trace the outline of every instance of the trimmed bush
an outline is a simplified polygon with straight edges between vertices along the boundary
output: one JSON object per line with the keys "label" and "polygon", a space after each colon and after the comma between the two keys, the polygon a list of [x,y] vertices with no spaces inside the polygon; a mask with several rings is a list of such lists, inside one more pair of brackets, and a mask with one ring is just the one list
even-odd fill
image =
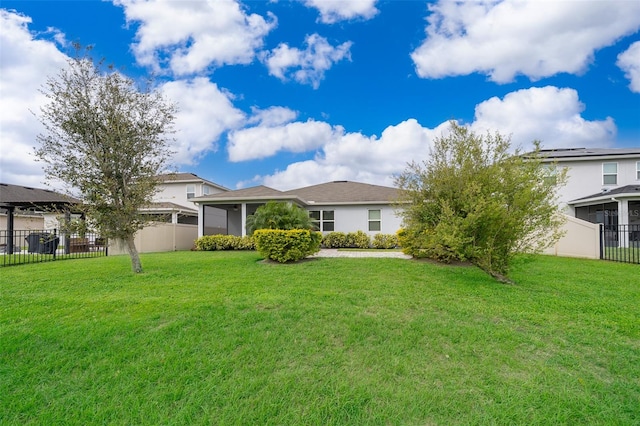
{"label": "trimmed bush", "polygon": [[257,250],[266,258],[282,263],[293,261],[298,261],[318,252],[322,238],[322,233],[311,231],[305,229],[285,230],[259,229],[254,232],[253,237],[255,241]]}
{"label": "trimmed bush", "polygon": [[390,249],[398,247],[398,237],[394,234],[385,234],[379,233],[375,234],[372,242],[372,246],[377,249]]}
{"label": "trimmed bush", "polygon": [[208,235],[198,238],[195,242],[196,249],[200,251],[234,250],[255,250],[255,243],[252,237],[248,236],[243,237],[230,235]]}
{"label": "trimmed bush", "polygon": [[331,232],[324,235],[322,239],[322,245],[327,248],[342,248],[347,247],[347,235],[342,232]]}
{"label": "trimmed bush", "polygon": [[369,235],[362,231],[358,231],[356,232],[351,232],[346,234],[342,232],[331,232],[323,236],[322,243],[325,248],[360,248],[365,249],[371,247],[371,241]]}
{"label": "trimmed bush", "polygon": [[366,249],[370,247],[371,241],[369,235],[362,231],[358,231],[356,232],[351,232],[347,234],[346,243],[346,247]]}

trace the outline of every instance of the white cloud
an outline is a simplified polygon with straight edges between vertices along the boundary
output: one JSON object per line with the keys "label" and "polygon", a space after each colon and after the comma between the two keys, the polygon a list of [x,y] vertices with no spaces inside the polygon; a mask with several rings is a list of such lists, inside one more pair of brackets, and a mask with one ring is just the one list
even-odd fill
{"label": "white cloud", "polygon": [[619,67],[625,72],[625,76],[631,81],[629,86],[632,92],[640,93],[640,41],[634,43],[624,52],[619,55],[616,64]]}
{"label": "white cloud", "polygon": [[[393,185],[393,176],[404,171],[408,162],[428,159],[434,138],[448,134],[449,122],[444,122],[432,129],[421,126],[415,119],[409,119],[397,125],[387,127],[379,138],[358,133],[337,134],[327,140],[313,160],[290,164],[285,170],[280,170],[270,175],[254,177],[253,182],[262,181],[265,185],[280,189],[289,189],[334,180],[351,180],[384,185]],[[545,148],[578,147],[599,147],[611,145],[615,137],[616,129],[614,121],[609,117],[603,120],[588,121],[581,116],[584,106],[580,101],[576,90],[549,86],[516,91],[506,95],[503,99],[493,98],[476,105],[474,122],[468,125],[473,131],[483,134],[487,131],[498,132],[505,136],[510,136],[514,148],[530,149],[534,140],[540,140]]]}
{"label": "white cloud", "polygon": [[168,62],[173,74],[183,75],[201,72],[211,66],[218,67],[224,65],[252,63],[257,50],[262,49],[264,37],[276,26],[275,16],[269,15],[267,19],[257,14],[246,14],[239,2],[230,0],[184,1],[150,0],[115,0],[115,4],[122,5],[128,22],[138,22],[139,26],[136,36],[138,42],[132,46],[137,60],[140,64],[159,70]]}
{"label": "white cloud", "polygon": [[252,109],[252,115],[248,121],[251,124],[259,124],[262,126],[279,126],[290,122],[296,119],[298,115],[297,112],[285,107],[274,106],[263,110],[255,108]]}
{"label": "white cloud", "polygon": [[[32,18],[4,10],[0,10],[0,46],[0,120],[0,182],[41,187],[44,177],[42,165],[36,162],[33,154],[33,148],[36,144],[36,136],[44,130],[42,126],[30,111],[37,113],[46,102],[46,98],[39,91],[46,81],[47,76],[54,76],[66,65],[67,57],[59,51],[53,42],[35,39],[28,27]],[[56,32],[56,38],[62,37],[60,33]]]}
{"label": "white cloud", "polygon": [[231,132],[228,137],[228,147],[229,160],[234,162],[265,158],[276,154],[281,151],[285,151],[297,153],[311,151],[326,144],[327,142],[340,136],[343,131],[341,127],[334,127],[324,122],[309,120],[305,122],[296,122],[273,126],[258,126]]}
{"label": "white cloud", "polygon": [[269,70],[270,74],[282,80],[291,78],[302,84],[310,84],[317,89],[326,71],[330,69],[335,63],[344,59],[350,60],[350,54],[351,42],[345,42],[335,47],[330,45],[326,39],[317,34],[312,34],[305,37],[306,50],[289,47],[286,43],[282,43],[270,52],[264,54],[262,58]]}
{"label": "white cloud", "polygon": [[533,140],[540,140],[545,147],[551,148],[574,147],[600,147],[612,145],[616,134],[616,127],[612,118],[608,117],[604,120],[587,121],[581,116],[584,106],[579,100],[577,92],[573,89],[546,86],[548,87],[524,89],[507,94],[503,99],[494,97],[477,105],[475,111],[475,120],[472,127],[476,132],[497,131],[505,135],[512,134],[512,145],[531,149]]}
{"label": "white cloud", "polygon": [[[43,187],[44,174],[41,163],[36,162],[33,152],[37,135],[45,130],[30,111],[38,113],[41,106],[47,102],[46,97],[39,92],[48,77],[57,75],[58,71],[67,64],[68,57],[59,51],[51,41],[37,40],[28,28],[31,18],[0,9],[0,24],[3,30],[0,34],[0,117],[0,182]],[[176,138],[174,163],[191,165],[209,151],[216,151],[219,137],[226,131],[237,128],[246,122],[245,114],[232,106],[232,96],[204,77],[190,80],[182,80],[165,83],[160,88],[169,99],[177,103],[179,107],[175,122]],[[47,35],[61,40],[63,34],[50,28]]]}
{"label": "white cloud", "polygon": [[433,139],[447,130],[449,123],[444,123],[434,129],[423,128],[415,119],[409,119],[394,126],[387,127],[379,138],[358,133],[346,133],[329,141],[315,159],[291,164],[286,169],[262,178],[265,185],[284,190],[335,180],[350,180],[390,186],[393,185],[394,175],[403,171],[409,161],[427,159]]}
{"label": "white cloud", "polygon": [[419,76],[426,78],[440,78],[448,76],[465,75],[477,72],[487,74],[491,80],[500,83],[512,81],[516,75],[523,74],[534,80],[564,72],[578,74],[585,71],[593,59],[596,50],[612,44],[623,36],[636,32],[640,27],[640,2],[620,0],[604,1],[572,1],[506,0],[504,1],[464,2],[441,1],[428,6],[431,13],[427,18],[426,39],[411,55]]}
{"label": "white cloud", "polygon": [[372,18],[379,12],[375,5],[378,0],[351,0],[347,1],[343,0],[304,0],[304,4],[308,7],[316,8],[320,13],[320,21],[329,24],[344,20],[359,19],[363,19],[367,20]]}
{"label": "white cloud", "polygon": [[191,79],[168,82],[162,85],[161,89],[168,99],[177,103],[179,110],[176,116],[175,125],[176,132],[175,136],[176,142],[174,147],[175,153],[173,160],[176,164],[189,165],[195,164],[199,158],[208,152],[217,150],[219,137],[225,132],[241,125],[245,119],[244,113],[233,106],[231,100],[231,95],[220,90],[216,84],[203,77]]}

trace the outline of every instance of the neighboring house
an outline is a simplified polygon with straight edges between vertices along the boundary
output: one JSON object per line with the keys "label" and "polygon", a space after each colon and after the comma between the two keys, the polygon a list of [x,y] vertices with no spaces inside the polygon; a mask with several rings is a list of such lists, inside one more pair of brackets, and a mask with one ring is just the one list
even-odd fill
{"label": "neighboring house", "polygon": [[154,203],[144,211],[159,217],[159,221],[177,224],[188,224],[197,225],[198,221],[198,211],[195,207],[191,199],[199,196],[204,196],[228,191],[228,189],[191,173],[174,173],[172,174],[165,174],[158,176],[161,181],[158,187],[158,191],[153,198]]}
{"label": "neighboring house", "polygon": [[559,201],[565,208],[568,215],[590,222],[602,224],[606,226],[629,225],[640,225],[640,148],[610,149],[576,148],[568,149],[543,150],[541,154],[545,157],[544,163],[556,163],[558,168],[568,168],[568,182],[559,192]]}
{"label": "neighboring house", "polygon": [[[191,200],[199,196],[229,191],[228,189],[191,173],[174,173],[159,175],[158,192],[153,196],[153,203],[141,212],[153,216],[153,222],[135,234],[135,241],[136,247],[140,253],[153,252],[159,252],[191,249],[198,234],[198,211]],[[125,254],[125,247],[117,242],[109,247],[109,254]]]}
{"label": "neighboring house", "polygon": [[199,226],[198,235],[226,234],[241,236],[246,235],[246,218],[255,212],[258,207],[269,201],[283,201],[293,203],[307,210],[321,232],[325,233],[335,231],[348,233],[361,230],[371,235],[378,233],[393,234],[400,228],[401,220],[396,214],[395,204],[399,196],[399,190],[395,188],[347,181],[336,181],[287,191],[281,191],[264,186],[260,186],[196,197],[191,200],[198,205],[199,215]]}

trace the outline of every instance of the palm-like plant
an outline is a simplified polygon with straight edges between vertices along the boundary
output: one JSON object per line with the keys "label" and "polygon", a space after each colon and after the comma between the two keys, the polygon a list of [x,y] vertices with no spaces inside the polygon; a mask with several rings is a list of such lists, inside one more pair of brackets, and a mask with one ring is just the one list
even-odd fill
{"label": "palm-like plant", "polygon": [[259,207],[254,214],[247,217],[246,225],[247,235],[252,235],[256,229],[279,229],[283,230],[300,229],[313,229],[313,222],[307,211],[292,203],[269,201],[264,205]]}

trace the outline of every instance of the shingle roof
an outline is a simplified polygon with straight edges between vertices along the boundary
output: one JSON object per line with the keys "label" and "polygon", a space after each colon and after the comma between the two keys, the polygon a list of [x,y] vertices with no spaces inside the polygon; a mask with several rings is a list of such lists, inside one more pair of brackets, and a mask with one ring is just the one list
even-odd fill
{"label": "shingle roof", "polygon": [[192,198],[191,201],[197,201],[203,199],[209,200],[218,199],[230,200],[233,199],[241,200],[255,198],[276,197],[283,198],[284,193],[281,191],[261,185],[253,187],[207,195]]}
{"label": "shingle roof", "polygon": [[640,147],[633,148],[578,148],[556,149],[541,150],[540,155],[545,158],[552,159],[573,159],[585,157],[625,156],[640,156]]}
{"label": "shingle roof", "polygon": [[607,198],[614,196],[640,196],[640,185],[628,185],[608,190],[597,193],[570,201],[571,204],[574,203],[582,202],[594,199]]}
{"label": "shingle roof", "polygon": [[335,181],[292,190],[285,192],[285,194],[297,195],[300,198],[310,203],[320,204],[341,203],[384,203],[393,202],[397,200],[399,196],[399,190],[395,188],[356,182],[346,181]]}
{"label": "shingle roof", "polygon": [[142,210],[159,210],[178,211],[182,211],[194,213],[198,213],[196,209],[189,208],[175,203],[169,202],[153,202],[144,209]]}
{"label": "shingle roof", "polygon": [[297,200],[303,204],[360,204],[367,203],[371,204],[378,203],[384,204],[396,201],[399,195],[399,190],[395,188],[347,181],[336,181],[285,191],[281,191],[264,186],[259,186],[221,193],[192,198],[191,201],[197,202],[208,201],[225,201],[274,200]]}
{"label": "shingle roof", "polygon": [[228,192],[228,188],[222,186],[206,179],[200,177],[195,174],[191,173],[180,172],[178,173],[173,173],[161,174],[157,177],[163,182],[204,182],[208,184],[224,190]]}
{"label": "shingle roof", "polygon": [[22,206],[37,205],[39,206],[54,205],[77,204],[81,202],[80,200],[46,189],[35,188],[9,184],[0,183],[0,206],[6,207],[11,206]]}

